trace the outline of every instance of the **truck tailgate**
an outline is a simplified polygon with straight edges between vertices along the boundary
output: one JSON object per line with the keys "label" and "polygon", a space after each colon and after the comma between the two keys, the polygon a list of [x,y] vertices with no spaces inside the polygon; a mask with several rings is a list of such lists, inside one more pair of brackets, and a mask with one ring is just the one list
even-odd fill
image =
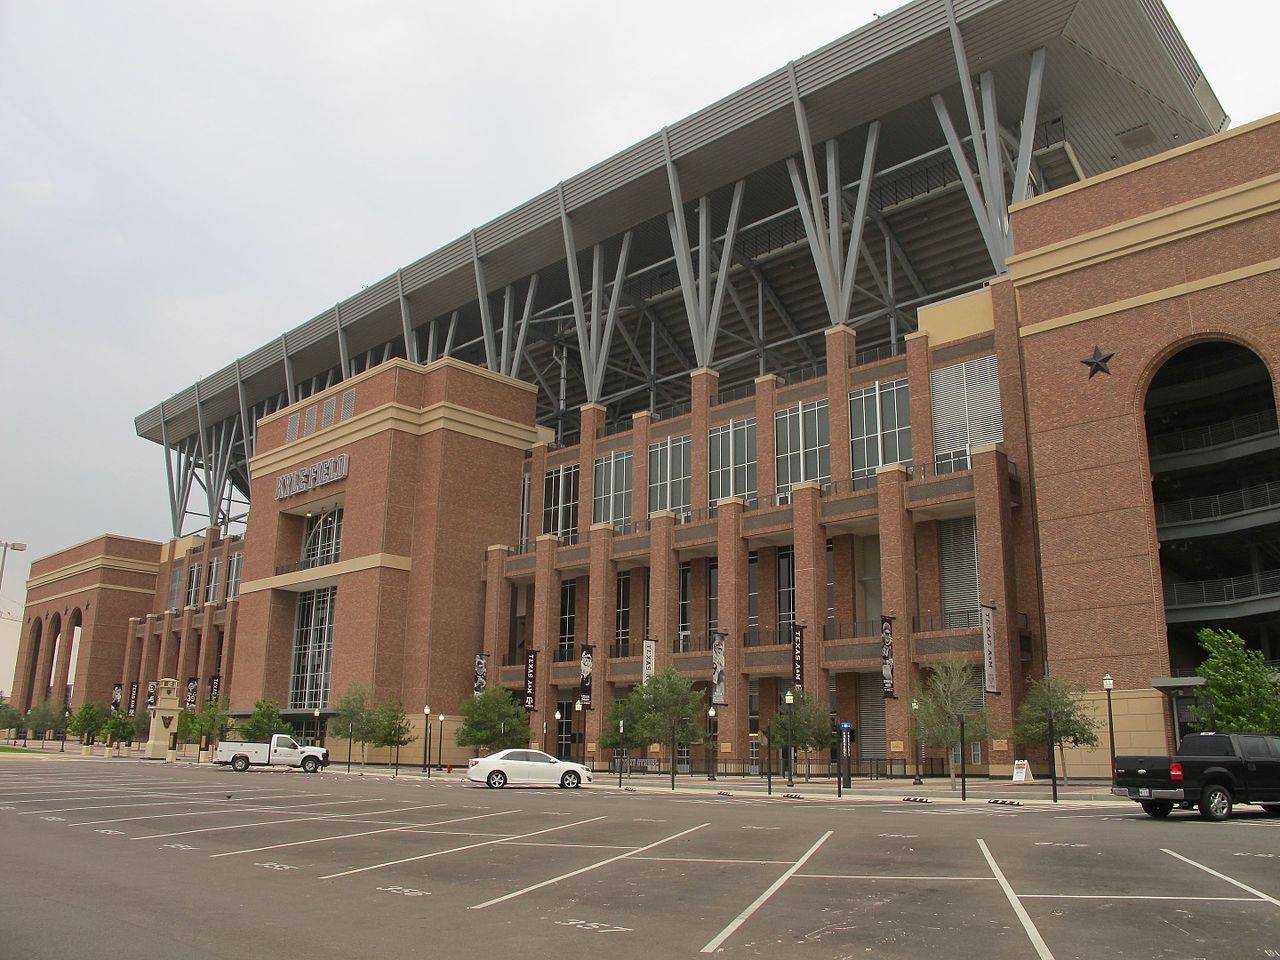
{"label": "truck tailgate", "polygon": [[1114,781],[1117,787],[1136,788],[1152,788],[1165,789],[1175,786],[1170,777],[1170,766],[1174,759],[1168,756],[1142,755],[1117,756],[1114,763]]}

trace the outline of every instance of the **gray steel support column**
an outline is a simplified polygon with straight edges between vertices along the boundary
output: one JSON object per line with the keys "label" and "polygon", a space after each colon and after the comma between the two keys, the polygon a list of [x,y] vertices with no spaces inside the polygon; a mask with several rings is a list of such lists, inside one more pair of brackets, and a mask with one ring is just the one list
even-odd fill
{"label": "gray steel support column", "polygon": [[455,310],[451,313],[444,349],[444,357],[452,356],[453,347],[459,314],[459,310]]}
{"label": "gray steel support column", "polygon": [[286,406],[290,405],[296,401],[296,387],[293,363],[288,351],[286,335],[282,335],[280,340],[285,371],[286,385]]}
{"label": "gray steel support column", "polygon": [[165,403],[162,399],[160,403],[160,421],[162,444],[162,449],[164,453],[166,482],[171,514],[171,526],[173,537],[180,537],[180,519],[178,511],[171,455],[167,432]]}
{"label": "gray steel support column", "polygon": [[[1006,269],[1002,252],[1002,246],[993,235],[991,222],[988,217],[988,211],[951,120],[946,104],[940,95],[934,94],[931,100],[959,173],[965,191],[996,273],[1003,273]],[[975,153],[981,152],[974,137]]]}
{"label": "gray steel support column", "polygon": [[531,325],[531,321],[539,280],[538,274],[534,274],[531,278],[527,289],[524,309],[510,366],[506,373],[513,378],[518,378],[528,332]]}
{"label": "gray steel support column", "polygon": [[1034,139],[1046,57],[1045,48],[1037,48],[1032,54],[1018,147],[1018,152],[1013,182],[1013,203],[1027,199],[1031,162],[1034,149]]}
{"label": "gray steel support column", "polygon": [[236,376],[237,399],[242,423],[241,433],[246,462],[254,456],[254,449],[256,445],[256,425],[250,421],[248,404],[239,359],[235,359],[234,364]]}
{"label": "gray steel support column", "polygon": [[404,291],[402,270],[397,270],[396,274],[397,282],[397,292],[401,318],[403,336],[405,343],[406,359],[416,364],[422,362],[416,336],[414,336],[408,302]]}
{"label": "gray steel support column", "polygon": [[487,280],[483,264],[479,255],[476,234],[473,229],[470,234],[471,251],[476,282],[486,359],[488,369],[498,371],[500,366],[488,296]]}
{"label": "gray steel support column", "polygon": [[341,374],[343,379],[349,379],[351,375],[351,361],[347,336],[342,321],[340,303],[335,305],[334,310]]}

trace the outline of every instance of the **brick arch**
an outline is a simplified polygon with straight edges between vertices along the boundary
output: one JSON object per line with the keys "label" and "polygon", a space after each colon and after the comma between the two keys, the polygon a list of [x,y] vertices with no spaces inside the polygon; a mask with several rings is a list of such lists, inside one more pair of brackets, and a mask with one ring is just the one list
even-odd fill
{"label": "brick arch", "polygon": [[30,618],[27,630],[25,655],[19,665],[18,677],[20,686],[16,693],[14,707],[24,714],[33,704],[33,693],[35,685],[37,666],[43,641],[44,627],[44,619],[38,615]]}
{"label": "brick arch", "polygon": [[59,641],[53,667],[51,686],[55,700],[65,697],[73,660],[79,653],[76,643],[75,631],[78,626],[81,630],[81,639],[83,643],[83,610],[79,607],[75,607],[63,618],[62,635]]}
{"label": "brick arch", "polygon": [[54,611],[46,616],[42,634],[42,640],[40,654],[36,661],[35,677],[30,696],[31,704],[39,703],[48,697],[52,680],[54,664],[62,638],[64,621],[61,611]]}
{"label": "brick arch", "polygon": [[1198,332],[1172,341],[1147,360],[1134,380],[1134,394],[1131,401],[1135,414],[1145,422],[1146,399],[1152,382],[1168,361],[1190,347],[1212,342],[1222,342],[1237,345],[1252,352],[1267,369],[1271,380],[1273,403],[1280,394],[1280,382],[1277,378],[1277,373],[1280,369],[1280,357],[1273,358],[1268,356],[1261,344],[1251,338],[1223,330]]}

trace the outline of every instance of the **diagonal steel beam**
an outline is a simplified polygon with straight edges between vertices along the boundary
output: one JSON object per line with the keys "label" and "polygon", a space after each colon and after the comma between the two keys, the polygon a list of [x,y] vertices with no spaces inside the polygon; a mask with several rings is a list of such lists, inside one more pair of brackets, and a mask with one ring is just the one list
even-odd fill
{"label": "diagonal steel beam", "polygon": [[473,229],[470,234],[470,242],[475,275],[487,366],[491,370],[497,370],[499,362],[488,295],[488,288],[484,267],[478,252],[476,233]]}
{"label": "diagonal steel beam", "polygon": [[409,307],[403,284],[403,271],[398,269],[396,273],[397,283],[397,292],[407,359],[416,364],[421,362],[419,346],[413,332]]}
{"label": "diagonal steel beam", "polygon": [[1034,151],[1034,137],[1038,114],[1047,51],[1042,47],[1036,49],[1032,54],[1018,149],[1017,161],[1013,182],[1013,202],[1016,203],[1027,198],[1028,185],[1032,155]]}

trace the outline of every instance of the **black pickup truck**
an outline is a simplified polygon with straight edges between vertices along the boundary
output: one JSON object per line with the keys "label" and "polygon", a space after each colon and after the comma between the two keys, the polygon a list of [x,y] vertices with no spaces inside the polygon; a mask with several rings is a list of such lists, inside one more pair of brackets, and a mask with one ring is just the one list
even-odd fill
{"label": "black pickup truck", "polygon": [[1269,735],[1201,733],[1188,735],[1180,743],[1176,756],[1117,756],[1114,762],[1112,794],[1137,801],[1150,817],[1165,818],[1176,805],[1198,808],[1203,819],[1218,821],[1228,819],[1235,803],[1260,804],[1267,813],[1280,814],[1280,737]]}

